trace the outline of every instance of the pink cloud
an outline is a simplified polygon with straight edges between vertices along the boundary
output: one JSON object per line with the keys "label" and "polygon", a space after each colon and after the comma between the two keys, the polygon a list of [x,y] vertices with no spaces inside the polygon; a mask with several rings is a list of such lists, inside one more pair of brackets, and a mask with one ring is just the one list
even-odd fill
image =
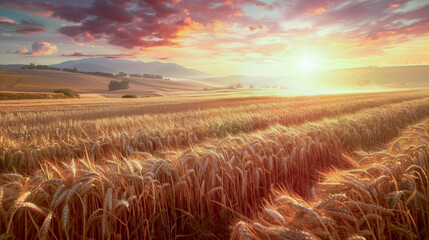
{"label": "pink cloud", "polygon": [[0,23],[1,23],[5,24],[3,23],[12,24],[17,24],[17,22],[9,18],[2,16],[0,16]]}
{"label": "pink cloud", "polygon": [[[12,7],[33,13],[42,12],[59,21],[68,22],[66,26],[57,29],[59,33],[71,38],[76,42],[90,42],[98,40],[129,49],[169,46],[181,47],[181,38],[198,39],[198,33],[210,34],[210,38],[195,44],[201,49],[207,49],[213,53],[223,51],[218,46],[223,44],[226,53],[232,51],[228,47],[228,43],[247,45],[242,52],[250,51],[268,53],[269,46],[258,47],[258,39],[267,37],[286,40],[289,49],[305,41],[310,45],[322,39],[324,44],[329,44],[328,40],[342,42],[353,43],[353,51],[380,55],[380,51],[372,50],[380,46],[389,47],[417,36],[429,33],[429,4],[420,4],[418,8],[410,9],[415,0],[364,1],[342,0],[275,0],[271,1],[249,0],[145,0],[138,1],[128,0],[58,1],[48,0],[39,2],[15,0],[5,0],[3,7]],[[14,32],[28,33],[42,32],[43,26],[32,26],[32,31],[22,28]],[[4,18],[3,24],[14,24]],[[257,9],[258,14],[247,9]],[[239,28],[242,33],[236,33]],[[2,22],[0,17],[0,28]]]}
{"label": "pink cloud", "polygon": [[0,32],[12,32],[24,34],[29,34],[45,32],[44,25],[33,21],[21,20],[19,23],[13,20],[6,17],[1,16],[0,19]]}
{"label": "pink cloud", "polygon": [[0,6],[0,8],[8,8],[26,11],[37,16],[46,17],[47,17],[51,16],[52,12],[52,8],[49,3],[43,2],[36,2],[17,0],[4,0],[2,6]]}
{"label": "pink cloud", "polygon": [[257,29],[261,30],[260,31],[264,30],[265,27],[263,25],[259,24],[255,25],[249,25],[248,27],[251,32],[255,31]]}
{"label": "pink cloud", "polygon": [[250,25],[248,26],[249,30],[253,32],[255,29],[256,31],[256,26],[252,25]]}
{"label": "pink cloud", "polygon": [[130,49],[135,47],[145,48],[176,45],[181,33],[193,29],[197,26],[213,30],[213,26],[221,22],[232,21],[243,15],[242,5],[252,3],[261,6],[265,4],[258,0],[216,0],[212,1],[200,0],[148,0],[142,1],[120,0],[96,0],[79,4],[72,2],[63,2],[49,1],[45,2],[19,1],[6,0],[6,6],[34,12],[40,12],[44,10],[50,12],[52,16],[79,25],[70,25],[58,28],[58,32],[70,37],[77,42],[87,42],[105,39],[108,43]]}

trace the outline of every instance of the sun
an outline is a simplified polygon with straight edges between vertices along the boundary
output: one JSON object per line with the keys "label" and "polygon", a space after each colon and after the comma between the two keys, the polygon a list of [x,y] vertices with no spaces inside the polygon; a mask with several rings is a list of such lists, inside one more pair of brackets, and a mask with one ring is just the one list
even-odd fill
{"label": "sun", "polygon": [[313,58],[309,56],[302,56],[301,59],[301,68],[303,72],[308,74],[309,73],[313,72],[315,68],[315,62]]}

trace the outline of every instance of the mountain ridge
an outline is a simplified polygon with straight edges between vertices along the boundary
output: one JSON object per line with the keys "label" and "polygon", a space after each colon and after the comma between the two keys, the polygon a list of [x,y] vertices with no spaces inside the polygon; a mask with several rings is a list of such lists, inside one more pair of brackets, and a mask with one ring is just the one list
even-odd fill
{"label": "mountain ridge", "polygon": [[[83,59],[66,61],[58,64],[52,64],[49,66],[60,68],[76,68],[81,71],[102,72],[118,73],[123,72],[137,74],[153,74],[160,75],[164,77],[190,79],[211,77],[215,77],[215,75],[204,72],[198,70],[185,67],[175,63],[163,63],[158,61],[148,62],[119,59],[93,58],[85,58]],[[87,66],[89,63],[90,67]]]}

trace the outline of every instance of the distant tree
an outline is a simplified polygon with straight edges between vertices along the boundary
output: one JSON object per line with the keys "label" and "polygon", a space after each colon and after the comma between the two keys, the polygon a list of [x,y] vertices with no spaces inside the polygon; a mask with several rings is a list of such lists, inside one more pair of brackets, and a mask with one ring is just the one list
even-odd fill
{"label": "distant tree", "polygon": [[236,84],[235,88],[241,88],[244,87],[240,84]]}
{"label": "distant tree", "polygon": [[359,83],[361,86],[366,86],[370,85],[370,81],[367,79],[364,80]]}
{"label": "distant tree", "polygon": [[23,69],[37,69],[54,70],[61,70],[61,69],[53,67],[46,65],[36,65],[33,63],[28,64],[30,65],[25,65],[20,68]]}
{"label": "distant tree", "polygon": [[137,77],[141,78],[144,77],[140,74],[129,74],[130,77]]}
{"label": "distant tree", "polygon": [[125,80],[119,81],[111,80],[109,84],[109,91],[113,91],[117,90],[128,89],[129,87],[129,81]]}
{"label": "distant tree", "polygon": [[250,89],[254,89],[255,87],[255,86],[251,84],[249,87]]}
{"label": "distant tree", "polygon": [[78,98],[81,96],[78,93],[70,89],[58,89],[53,91],[55,93],[62,93],[67,96],[73,98]]}
{"label": "distant tree", "polygon": [[79,73],[79,70],[76,68],[71,69],[69,68],[63,68],[62,71],[65,71],[75,73]]}
{"label": "distant tree", "polygon": [[117,78],[127,77],[128,75],[128,74],[124,72],[120,72],[114,76]]}
{"label": "distant tree", "polygon": [[159,75],[144,74],[143,73],[143,77],[146,78],[162,79],[163,79],[163,76]]}
{"label": "distant tree", "polygon": [[115,78],[115,75],[111,73],[103,72],[81,72],[87,74],[96,75],[100,76],[107,77]]}
{"label": "distant tree", "polygon": [[125,94],[127,95],[123,95],[122,98],[136,98],[138,97],[134,94]]}

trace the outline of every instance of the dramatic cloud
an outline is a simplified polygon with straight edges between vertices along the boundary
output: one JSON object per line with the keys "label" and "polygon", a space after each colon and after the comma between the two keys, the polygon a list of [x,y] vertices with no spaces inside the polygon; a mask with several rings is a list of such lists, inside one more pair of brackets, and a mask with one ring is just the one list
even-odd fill
{"label": "dramatic cloud", "polygon": [[61,54],[61,56],[66,57],[102,57],[110,59],[129,58],[135,58],[137,54],[133,53],[129,53],[111,54],[84,54],[80,52],[77,51],[72,54]]}
{"label": "dramatic cloud", "polygon": [[109,1],[95,0],[89,7],[77,7],[63,6],[55,8],[53,12],[53,16],[72,22],[81,24],[77,26],[68,26],[58,29],[59,32],[71,37],[77,41],[91,41],[103,38],[107,39],[108,43],[126,48],[130,48],[139,47],[144,48],[175,45],[180,33],[190,30],[197,26],[204,26],[219,21],[238,16],[241,12],[231,3],[223,3],[220,1],[175,1],[171,0],[143,1],[134,2],[125,0],[121,1]]}
{"label": "dramatic cloud", "polygon": [[45,29],[44,29],[42,24],[34,22],[27,21],[25,20],[21,20],[21,24],[19,25],[15,31],[15,32],[25,34],[29,34],[36,33],[45,32]]}
{"label": "dramatic cloud", "polygon": [[[123,0],[94,0],[85,4],[65,4],[55,1],[33,4],[33,8],[37,7],[50,12],[54,16],[74,24],[58,28],[58,32],[73,38],[76,42],[89,42],[101,39],[106,39],[108,43],[130,49],[137,47],[142,49],[153,47],[176,45],[182,34],[194,30],[201,32],[213,31],[217,33],[222,32],[235,33],[230,28],[234,23],[236,27],[247,28],[252,32],[266,30],[267,34],[259,34],[258,37],[277,36],[307,27],[312,32],[305,37],[320,37],[320,35],[340,36],[347,41],[353,39],[361,39],[366,42],[382,39],[390,39],[382,44],[395,44],[398,37],[402,40],[407,36],[426,34],[429,30],[429,5],[415,0],[372,1],[330,0],[317,1],[313,0],[266,1],[250,0],[216,0],[212,1],[198,0],[145,0],[141,1]],[[253,6],[259,12],[268,15],[261,17],[251,11],[245,11]],[[295,36],[289,33],[288,40],[295,41]]]}
{"label": "dramatic cloud", "polygon": [[88,42],[106,38],[108,43],[130,49],[135,47],[144,48],[175,45],[181,33],[198,28],[205,27],[212,30],[215,26],[219,26],[221,22],[233,20],[242,15],[241,5],[248,3],[263,3],[257,0],[232,0],[228,1],[220,0],[209,1],[203,0],[185,0],[181,1],[173,0],[146,0],[142,1],[122,0],[95,0],[84,4],[67,3],[60,1],[47,1],[42,4],[29,1],[9,1],[4,5],[22,10],[35,11],[45,11],[50,13],[52,17],[56,17],[69,22],[73,24],[58,28],[59,32],[72,38],[78,42]]}
{"label": "dramatic cloud", "polygon": [[55,54],[58,50],[58,48],[54,45],[51,44],[47,42],[35,42],[30,46],[32,47],[32,51],[31,52],[25,47],[22,48],[16,51],[12,50],[7,51],[7,53],[15,54],[19,54],[35,56],[43,56]]}
{"label": "dramatic cloud", "polygon": [[[92,46],[103,48],[113,45],[128,49],[120,51],[139,52],[138,57],[148,56],[148,52],[153,59],[158,58],[155,52],[170,59],[183,58],[187,53],[214,61],[220,58],[241,61],[282,61],[287,57],[315,51],[331,58],[345,59],[381,56],[392,49],[421,37],[425,38],[429,33],[429,2],[422,0],[383,0],[365,1],[343,0],[165,0],[93,0],[86,1],[40,0],[3,0],[1,8],[13,9],[43,17],[57,26],[52,30],[62,34],[55,39],[68,37],[72,39],[74,44],[93,42]],[[13,18],[0,17],[0,34],[31,33],[45,30],[41,24]],[[137,54],[95,54],[99,56],[129,58]],[[66,57],[86,57],[94,55],[78,53],[62,55]],[[101,52],[101,48],[90,52]]]}
{"label": "dramatic cloud", "polygon": [[20,23],[6,17],[0,16],[0,31],[1,33],[12,32],[24,34],[28,34],[45,32],[44,26],[42,24],[35,22],[25,20],[21,20]]}

